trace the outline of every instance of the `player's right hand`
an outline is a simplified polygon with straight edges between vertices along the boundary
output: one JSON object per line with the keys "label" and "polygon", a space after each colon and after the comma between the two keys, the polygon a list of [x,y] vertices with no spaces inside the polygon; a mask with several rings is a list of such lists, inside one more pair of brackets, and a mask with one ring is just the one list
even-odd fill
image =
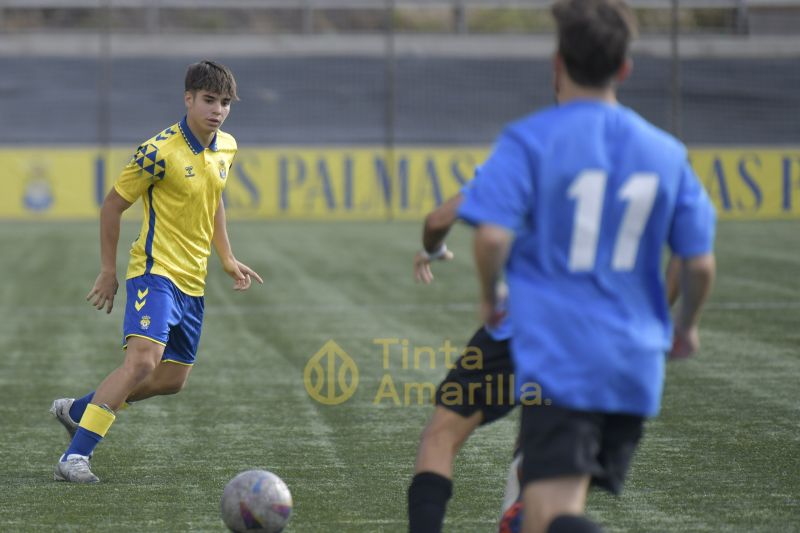
{"label": "player's right hand", "polygon": [[688,358],[694,354],[699,348],[700,344],[699,339],[699,334],[697,325],[687,329],[676,327],[674,332],[673,341],[673,345],[669,355],[670,359],[678,360]]}
{"label": "player's right hand", "polygon": [[[413,265],[415,280],[429,285],[434,279],[430,266],[431,260],[422,250],[416,253],[413,261]],[[454,256],[453,251],[447,250],[443,255],[434,260],[447,261],[452,260]]]}
{"label": "player's right hand", "polygon": [[97,310],[101,310],[106,307],[106,313],[111,313],[113,306],[113,302],[119,286],[115,273],[102,271],[96,279],[93,287],[86,298]]}

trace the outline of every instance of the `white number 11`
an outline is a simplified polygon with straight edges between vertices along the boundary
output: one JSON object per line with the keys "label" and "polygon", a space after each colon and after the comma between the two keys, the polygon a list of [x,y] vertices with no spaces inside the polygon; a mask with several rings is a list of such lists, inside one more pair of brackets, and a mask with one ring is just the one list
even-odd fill
{"label": "white number 11", "polygon": [[[593,270],[595,264],[607,178],[607,173],[600,170],[587,170],[582,172],[568,189],[568,197],[576,200],[576,205],[569,259],[569,269],[576,272]],[[619,191],[619,199],[629,202],[617,236],[612,259],[612,269],[618,271],[631,271],[635,265],[640,239],[652,210],[658,187],[658,176],[653,173],[634,173]]]}

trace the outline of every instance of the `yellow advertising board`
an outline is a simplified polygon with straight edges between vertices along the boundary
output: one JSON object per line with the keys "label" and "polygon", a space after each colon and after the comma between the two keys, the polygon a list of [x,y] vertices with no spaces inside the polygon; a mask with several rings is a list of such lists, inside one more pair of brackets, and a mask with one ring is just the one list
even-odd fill
{"label": "yellow advertising board", "polygon": [[800,218],[800,147],[782,148],[755,148],[707,148],[690,150],[690,159],[695,171],[714,202],[720,219],[753,219]]}
{"label": "yellow advertising board", "polygon": [[[242,148],[236,158],[225,193],[227,213],[231,219],[382,220],[387,219],[416,220],[456,192],[473,176],[474,168],[488,156],[488,149],[463,146],[399,147],[392,150],[381,147],[312,147]],[[4,191],[0,198],[0,218],[56,220],[96,218],[102,199],[130,155],[129,149],[116,148],[103,152],[93,148],[42,147],[0,148],[0,169]],[[704,147],[691,150],[690,155],[695,170],[714,201],[721,219],[800,218],[800,147],[778,148],[767,147],[723,148]]]}

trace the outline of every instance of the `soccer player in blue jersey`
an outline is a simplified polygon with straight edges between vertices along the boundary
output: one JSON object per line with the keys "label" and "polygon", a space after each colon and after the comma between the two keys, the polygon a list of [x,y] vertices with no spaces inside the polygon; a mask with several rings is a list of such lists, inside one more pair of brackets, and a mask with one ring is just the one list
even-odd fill
{"label": "soccer player in blue jersey", "polygon": [[[413,478],[408,493],[409,533],[434,533],[441,531],[448,502],[452,494],[452,473],[455,456],[469,437],[479,426],[491,423],[507,415],[517,404],[513,389],[498,390],[498,385],[511,386],[513,370],[510,351],[511,323],[505,315],[496,328],[485,324],[472,337],[467,345],[472,353],[481,353],[481,365],[465,363],[462,356],[437,389],[435,411],[422,433],[418,449]],[[453,225],[458,221],[458,210],[473,184],[477,182],[477,178],[426,216],[422,239],[422,249],[415,254],[413,262],[414,277],[417,281],[427,284],[433,282],[432,262],[453,260],[453,254],[446,246],[445,239]],[[520,493],[518,470],[522,458],[517,444],[514,456],[509,468],[502,510],[501,530],[514,520],[519,507],[517,501]],[[667,301],[671,306],[678,297],[678,261],[671,257],[666,270]],[[447,401],[447,391],[456,388],[467,392],[473,383],[477,391],[473,398],[461,397],[459,401]],[[502,314],[506,305],[500,304],[498,311]],[[492,391],[486,389],[487,383],[493,383]]]}
{"label": "soccer player in blue jersey", "polygon": [[237,148],[235,138],[219,129],[229,114],[232,100],[237,99],[236,82],[229,68],[212,61],[202,61],[189,67],[186,74],[184,99],[187,112],[183,119],[141,144],[105,199],[100,216],[101,271],[86,299],[97,309],[111,312],[117,290],[116,255],[122,213],[140,198],[143,202],[144,218],[139,236],[132,245],[126,279],[127,304],[124,319],[123,346],[126,351],[122,364],[108,375],[95,390],[77,399],[65,398],[54,401],[51,410],[73,438],[55,468],[54,479],[79,483],[92,483],[100,480],[90,470],[89,458],[114,421],[118,410],[128,402],[179,392],[183,387],[194,363],[200,337],[204,307],[204,291],[208,257],[213,243],[225,271],[234,281],[234,290],[247,290],[253,280],[264,283],[256,272],[235,258],[228,237],[222,196]]}
{"label": "soccer player in blue jersey", "polygon": [[[554,84],[558,104],[510,124],[499,137],[474,186],[459,210],[459,217],[476,225],[475,258],[480,281],[482,315],[490,321],[497,298],[495,283],[504,267],[509,290],[509,313],[512,324],[511,348],[518,382],[537,384],[550,404],[523,406],[521,428],[524,529],[527,533],[592,532],[600,528],[583,515],[590,483],[619,493],[646,419],[659,413],[666,357],[685,358],[699,348],[698,321],[715,273],[713,250],[715,219],[714,208],[690,166],[684,145],[616,101],[616,86],[632,69],[626,53],[635,28],[632,13],[621,0],[560,0],[552,7],[558,34]],[[670,320],[661,270],[662,251],[667,245],[681,262],[681,304],[674,323]]]}

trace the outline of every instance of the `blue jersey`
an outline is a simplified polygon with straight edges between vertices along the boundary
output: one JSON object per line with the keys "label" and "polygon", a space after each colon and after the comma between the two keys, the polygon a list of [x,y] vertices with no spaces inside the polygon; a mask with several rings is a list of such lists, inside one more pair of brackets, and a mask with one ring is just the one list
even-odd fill
{"label": "blue jersey", "polygon": [[546,109],[510,125],[501,135],[459,211],[459,216],[473,224],[496,224],[516,233],[506,268],[513,333],[512,350],[519,384],[536,383],[541,387],[542,396],[563,407],[581,410],[651,416],[658,412],[663,383],[665,352],[671,345],[672,330],[662,274],[662,250],[666,244],[681,258],[702,255],[712,252],[715,223],[714,208],[690,166],[684,145],[625,107],[595,101],[581,100]]}

